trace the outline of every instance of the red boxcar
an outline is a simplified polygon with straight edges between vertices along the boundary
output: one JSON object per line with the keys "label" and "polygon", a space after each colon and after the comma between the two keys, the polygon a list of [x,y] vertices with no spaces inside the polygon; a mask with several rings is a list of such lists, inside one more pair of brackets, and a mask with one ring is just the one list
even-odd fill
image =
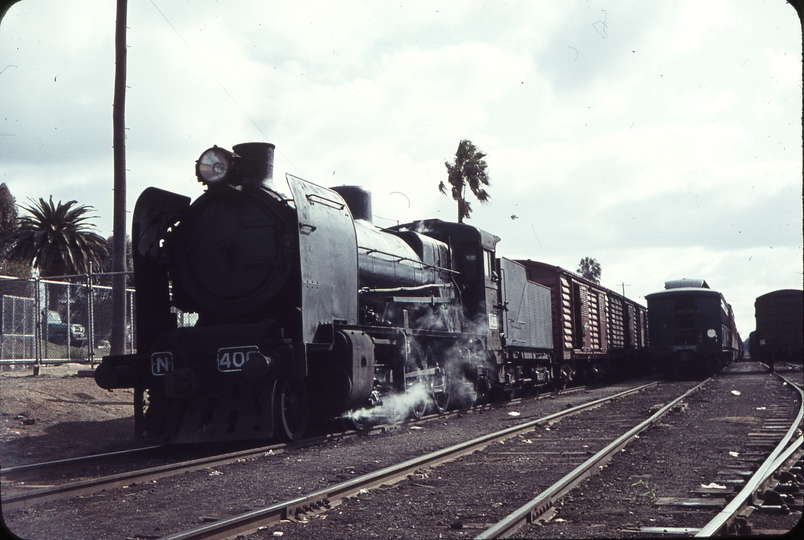
{"label": "red boxcar", "polygon": [[518,260],[525,266],[528,279],[549,287],[551,291],[553,325],[554,361],[560,368],[561,375],[568,382],[577,376],[592,381],[607,375],[647,369],[648,347],[647,308],[596,283],[560,267],[532,260]]}

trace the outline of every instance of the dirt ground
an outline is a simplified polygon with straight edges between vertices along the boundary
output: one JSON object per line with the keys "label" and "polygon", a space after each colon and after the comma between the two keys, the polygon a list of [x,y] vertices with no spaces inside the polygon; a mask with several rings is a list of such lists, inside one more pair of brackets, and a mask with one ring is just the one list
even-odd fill
{"label": "dirt ground", "polygon": [[131,390],[118,390],[110,392],[97,386],[88,367],[75,364],[42,367],[38,376],[33,376],[31,368],[0,372],[0,466],[6,468],[18,465],[66,458],[102,451],[111,451],[129,447],[134,434],[133,405],[133,394]]}
{"label": "dirt ground", "polygon": [[[195,526],[212,516],[232,515],[318,489],[344,479],[456,442],[453,438],[466,438],[492,424],[503,428],[511,419],[509,408],[500,409],[389,432],[380,436],[344,440],[228,466],[75,499],[48,503],[7,516],[25,538],[70,538],[149,538]],[[763,380],[749,385],[750,378],[719,378],[689,400],[689,410],[668,416],[664,424],[646,432],[632,448],[560,505],[556,518],[541,528],[519,531],[523,537],[567,538],[624,537],[623,527],[651,524],[673,525],[677,519],[671,511],[657,515],[652,499],[639,490],[641,478],[661,496],[684,496],[699,484],[715,480],[722,465],[703,459],[707,454],[738,450],[747,433],[762,424],[769,393]],[[499,469],[505,461],[526,459],[523,452],[535,445],[521,437],[498,448],[499,455],[490,462],[477,455],[466,458],[481,477],[473,478],[466,472],[455,477],[467,490],[452,490],[435,497],[430,492],[448,480],[451,464],[431,472],[431,477],[416,478],[348,500],[336,510],[302,523],[285,522],[249,537],[268,538],[279,532],[287,538],[358,537],[401,538],[468,537],[477,532],[472,526],[485,524],[478,514],[504,512],[516,506],[512,495],[521,487],[531,489],[534,477],[523,473],[523,468]],[[0,458],[3,467],[131,447],[133,431],[133,393],[121,389],[111,393],[99,388],[82,366],[44,368],[37,378],[26,372],[0,372]],[[594,391],[516,405],[521,418],[541,416],[596,397]],[[485,499],[467,488],[474,485],[485,492],[498,483],[508,494],[490,506],[482,506]],[[664,385],[627,400],[638,404],[639,411],[665,400],[656,395]],[[573,422],[583,427],[583,416],[555,424],[551,430],[566,437]],[[448,518],[429,514],[430,506],[447,506]],[[764,528],[787,531],[791,524],[773,523]],[[665,455],[667,448],[681,449],[671,461]],[[752,423],[727,421],[751,416]],[[616,493],[611,500],[600,500],[604,493]],[[461,514],[473,505],[484,510]],[[453,527],[459,517],[462,528]]]}

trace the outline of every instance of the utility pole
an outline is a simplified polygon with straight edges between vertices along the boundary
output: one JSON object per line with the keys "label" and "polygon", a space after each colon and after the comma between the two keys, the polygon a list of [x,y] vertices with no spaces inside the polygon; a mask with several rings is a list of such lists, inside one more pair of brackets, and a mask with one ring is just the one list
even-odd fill
{"label": "utility pole", "polygon": [[125,343],[126,284],[126,178],[125,127],[125,113],[127,50],[126,38],[127,18],[127,0],[117,0],[117,6],[115,40],[115,76],[113,114],[113,141],[114,175],[112,268],[113,272],[112,313],[111,354],[123,354]]}
{"label": "utility pole", "polygon": [[632,286],[629,284],[625,284],[623,281],[621,284],[623,293],[622,294],[625,298],[625,287],[628,286]]}

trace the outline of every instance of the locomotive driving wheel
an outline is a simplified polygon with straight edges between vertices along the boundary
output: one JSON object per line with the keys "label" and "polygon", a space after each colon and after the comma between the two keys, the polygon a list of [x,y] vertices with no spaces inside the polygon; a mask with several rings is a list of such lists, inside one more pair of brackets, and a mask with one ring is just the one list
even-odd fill
{"label": "locomotive driving wheel", "polygon": [[274,423],[275,433],[283,440],[287,442],[296,442],[302,438],[307,428],[309,417],[309,406],[306,385],[302,379],[293,377],[276,381],[274,393]]}
{"label": "locomotive driving wheel", "polygon": [[145,411],[147,410],[150,399],[147,388],[137,387],[134,390],[134,412],[135,434],[135,438],[141,438],[145,433]]}
{"label": "locomotive driving wheel", "polygon": [[427,411],[428,405],[428,401],[425,397],[426,391],[426,385],[424,380],[420,378],[416,378],[408,381],[406,391],[407,394],[411,396],[410,411],[410,415],[412,419],[417,420],[421,419]]}
{"label": "locomotive driving wheel", "polygon": [[415,420],[420,420],[427,410],[428,394],[427,385],[421,376],[411,375],[407,374],[412,371],[416,371],[420,368],[416,367],[409,368],[406,364],[405,369],[405,392],[410,398],[409,404],[410,408],[410,417]]}
{"label": "locomotive driving wheel", "polygon": [[422,357],[418,354],[414,353],[410,354],[405,364],[405,394],[409,396],[410,400],[409,405],[411,418],[415,420],[421,419],[426,412],[428,405],[426,380],[422,376],[415,373],[422,370]]}
{"label": "locomotive driving wheel", "polygon": [[449,386],[450,382],[447,376],[446,370],[440,366],[436,366],[433,379],[432,396],[435,409],[438,414],[443,414],[448,410],[450,398]]}
{"label": "locomotive driving wheel", "polygon": [[365,431],[370,427],[370,423],[368,417],[358,416],[350,416],[346,421],[347,426],[352,429],[356,431]]}

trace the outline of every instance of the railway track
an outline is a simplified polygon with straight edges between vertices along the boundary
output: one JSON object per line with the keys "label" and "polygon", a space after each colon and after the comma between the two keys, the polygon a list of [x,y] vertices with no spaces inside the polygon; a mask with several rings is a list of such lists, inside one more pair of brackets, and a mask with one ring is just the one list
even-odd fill
{"label": "railway track", "polygon": [[[53,535],[56,530],[63,537],[86,537],[80,533],[64,534],[68,531],[102,530],[108,538],[126,536],[143,538],[163,536],[164,531],[177,530],[176,525],[166,525],[183,515],[180,521],[185,523],[200,519],[204,522],[219,520],[221,503],[200,494],[213,483],[231,491],[230,499],[243,508],[255,507],[249,501],[262,499],[266,493],[275,492],[274,501],[296,501],[296,506],[285,505],[284,515],[303,516],[304,506],[312,504],[289,496],[297,485],[335,484],[334,479],[352,477],[343,488],[348,495],[350,483],[359,493],[367,487],[356,487],[353,479],[366,476],[360,473],[383,467],[382,463],[393,463],[393,456],[414,456],[423,453],[418,449],[435,444],[440,445],[465,438],[467,433],[478,432],[493,422],[498,424],[527,423],[529,418],[540,419],[545,411],[554,412],[557,419],[581,410],[568,407],[570,401],[574,404],[591,401],[584,406],[593,408],[603,403],[596,398],[621,392],[627,385],[612,387],[583,389],[541,399],[516,401],[497,408],[486,407],[470,411],[460,411],[452,421],[437,417],[429,424],[420,422],[390,430],[377,437],[360,436],[339,442],[335,440],[322,446],[290,451],[225,467],[207,466],[193,474],[179,474],[160,482],[140,482],[117,489],[106,488],[103,493],[32,505],[28,508],[10,511],[3,502],[4,518],[14,532],[25,537],[39,537]],[[338,473],[329,472],[330,480],[316,480],[317,475],[332,471],[329,460],[338,453],[342,456],[332,458],[338,463],[353,463]],[[371,458],[362,465],[360,457],[371,457],[379,443],[394,447],[393,455],[384,456],[380,450],[371,467]],[[252,487],[236,487],[238,474],[255,483]],[[335,505],[331,497],[329,503],[322,498],[314,506]],[[655,382],[640,387],[655,388]],[[517,418],[515,410],[522,411],[522,418]],[[543,421],[552,423],[551,415]],[[114,521],[104,518],[114,514]],[[272,504],[260,505],[263,510]],[[632,393],[639,389],[627,388]],[[313,493],[315,489],[301,493]]]}
{"label": "railway track", "polygon": [[[788,531],[800,518],[801,505],[801,448],[802,392],[791,381],[763,372],[753,372],[754,379],[732,378],[729,373],[718,376],[711,382],[700,402],[691,404],[690,412],[678,421],[677,427],[694,432],[690,425],[712,421],[702,426],[716,431],[715,424],[726,421],[747,425],[741,446],[734,445],[735,439],[710,454],[703,450],[691,474],[674,482],[648,468],[633,467],[640,460],[658,463],[666,461],[668,448],[678,449],[682,446],[676,442],[679,429],[655,435],[650,431],[645,434],[631,457],[625,454],[619,465],[607,470],[584,486],[585,495],[571,494],[571,503],[561,506],[556,515],[548,515],[541,521],[533,514],[520,519],[514,527],[521,527],[516,534],[534,538],[564,536],[587,537],[597,534],[631,536],[712,536],[728,534],[749,535],[755,516],[760,524],[758,530],[777,534]],[[717,401],[740,400],[747,397],[747,389],[752,391],[752,401],[738,409],[728,408],[734,416],[720,417],[706,410],[721,411],[723,404]],[[589,511],[594,505],[587,496],[593,493],[604,499],[616,498],[621,501],[618,507]],[[630,493],[630,497],[615,496],[613,492]],[[501,537],[492,531],[483,538]],[[753,414],[764,414],[764,418],[754,420]],[[715,447],[718,441],[714,437],[710,444]],[[703,414],[693,414],[696,408]],[[643,494],[633,488],[638,485]]]}
{"label": "railway track", "polygon": [[[441,518],[433,528],[433,513],[416,525],[423,537],[475,534],[477,538],[499,538],[521,533],[524,525],[555,517],[555,504],[593,474],[604,469],[605,464],[624,452],[626,446],[663,419],[671,411],[682,413],[690,405],[684,400],[711,381],[705,381],[669,402],[650,408],[655,412],[648,418],[632,425],[635,415],[621,413],[605,414],[595,423],[601,428],[598,433],[590,428],[589,418],[574,417],[586,435],[577,441],[587,443],[573,446],[573,426],[565,427],[566,420],[553,425],[554,431],[563,431],[561,450],[530,449],[526,451],[494,444],[516,439],[531,445],[535,436],[522,440],[522,433],[541,427],[546,430],[560,417],[546,418],[480,439],[477,444],[485,449],[476,459],[466,458],[457,473],[460,477],[470,463],[486,464],[542,454],[556,471],[562,462],[571,471],[539,491],[539,495],[496,522],[491,514],[465,508],[457,520]],[[371,509],[386,507],[399,500],[399,493],[392,484],[406,479],[409,485],[434,490],[427,498],[440,497],[448,502],[451,489],[443,479],[457,475],[453,464],[434,469],[438,465],[478,451],[463,447],[450,450],[455,453],[451,458],[441,454],[426,456],[319,492],[169,536],[170,539],[224,538],[261,529],[254,537],[261,538],[270,533],[278,521],[285,520],[285,527],[294,538],[313,538],[329,534],[343,534],[343,530],[333,529],[333,519],[319,520],[317,529],[312,526],[321,511],[333,515],[332,508],[340,503],[345,522],[359,523],[364,504],[373,496],[372,488],[378,488],[380,502],[369,505]],[[710,535],[727,532],[745,532],[746,501],[757,504],[752,495],[784,461],[797,461],[796,448],[802,443],[800,438],[782,452],[801,420],[801,412],[791,423],[789,411],[781,412],[781,408],[770,415],[768,425],[778,434],[779,422],[787,422],[787,431],[752,479],[745,482],[745,488],[733,497],[733,504],[717,503],[725,507],[705,527],[645,528],[625,532],[654,535],[665,533]],[[762,448],[768,445],[769,434],[752,433],[748,448]],[[610,432],[613,425],[623,433],[609,442],[602,432]],[[704,489],[698,492],[701,501],[712,500],[712,493]],[[420,499],[416,505],[420,511],[425,506]],[[589,450],[596,445],[603,447],[598,451]],[[598,492],[595,496],[605,498],[607,494]],[[524,536],[531,537],[531,530],[524,531]],[[409,529],[404,537],[414,537]]]}
{"label": "railway track", "polygon": [[77,469],[99,466],[106,463],[114,463],[120,460],[137,460],[146,459],[157,455],[165,447],[159,446],[148,446],[98,454],[94,454],[44,462],[40,462],[9,467],[0,469],[0,481],[6,483],[38,479],[56,475],[64,475]]}
{"label": "railway track", "polygon": [[[778,501],[790,500],[790,506],[794,505],[794,497],[782,494],[799,490],[790,483],[775,481],[778,491],[771,494],[767,488],[773,480],[772,475],[781,469],[801,459],[802,436],[795,437],[804,415],[802,404],[804,393],[797,387],[798,406],[777,405],[772,416],[765,429],[749,434],[748,448],[767,448],[769,452],[763,461],[758,459],[756,454],[751,455],[748,460],[730,464],[724,476],[747,476],[743,469],[752,471],[748,479],[730,478],[735,483],[744,485],[736,495],[731,489],[726,493],[727,487],[713,482],[708,489],[703,484],[691,494],[695,496],[685,499],[669,497],[656,503],[669,503],[677,507],[690,509],[691,515],[701,508],[722,508],[704,527],[678,526],[672,527],[650,526],[621,531],[653,536],[666,534],[704,537],[734,534],[746,535],[752,531],[746,520],[755,509],[777,512],[788,512],[790,507]],[[500,538],[509,536],[528,523],[536,522],[556,501],[586,477],[599,460],[610,460],[633,436],[629,433],[623,436],[530,502],[516,510],[496,525],[481,534],[476,538]],[[780,376],[779,378],[795,388],[792,382]],[[800,497],[797,506],[800,511]]]}
{"label": "railway track", "polygon": [[[497,446],[503,447],[507,441],[538,429],[545,430],[548,434],[551,429],[559,430],[557,422],[570,416],[601,407],[613,401],[625,400],[630,396],[656,385],[652,384],[638,387],[605,399],[598,400],[549,415],[502,430],[367,474],[333,486],[267,507],[238,515],[164,537],[173,540],[184,540],[206,538],[227,538],[266,528],[273,524],[289,520],[299,523],[309,523],[313,517],[343,503],[353,497],[366,497],[374,487],[386,490],[395,483],[413,478],[417,486],[428,486],[427,472],[441,464],[453,461],[480,451],[505,459],[516,452],[497,451]],[[633,437],[674,407],[697,386],[661,408],[645,422],[639,422],[643,427],[632,431],[629,436]],[[576,459],[578,454],[587,454],[592,452],[579,444],[578,451],[561,450],[557,451],[543,450],[544,454],[552,459]],[[612,422],[617,430],[623,422],[630,423],[635,417],[644,416],[641,411],[632,411],[633,415],[619,416]],[[318,531],[292,531],[293,537],[315,537],[332,533],[325,530]],[[604,461],[600,461],[588,466],[589,472]],[[562,436],[550,437],[553,442],[565,440]],[[611,426],[605,426],[603,431],[611,431]],[[548,443],[543,448],[554,447]],[[592,442],[587,436],[585,442]]]}
{"label": "railway track", "polygon": [[[323,444],[330,440],[382,432],[395,427],[381,424],[359,432],[354,430],[338,431],[332,429],[321,435],[309,437],[297,443],[289,444],[280,443],[231,451],[232,447],[243,446],[235,444],[219,444],[209,448],[203,445],[167,446],[153,446],[0,469],[0,478],[3,488],[2,506],[4,510],[27,508],[37,504],[71,498],[123,486],[140,484],[175,475],[254,459],[266,455],[276,455],[288,450]],[[478,406],[473,409],[477,412],[487,411],[502,406],[511,406],[522,402],[522,397],[508,402]],[[423,424],[459,414],[463,411],[450,411],[442,415],[435,414],[427,415],[417,421]],[[582,386],[562,392],[567,396],[583,390]],[[151,466],[141,466],[155,462],[160,464]]]}
{"label": "railway track", "polygon": [[[804,393],[799,382],[795,384],[785,377],[777,375],[796,391],[799,405],[795,418],[779,441],[773,448],[768,456],[754,472],[741,491],[705,526],[695,536],[702,537],[731,534],[745,534],[751,531],[747,521],[754,509],[777,512],[789,512],[791,506],[796,506],[798,511],[802,510],[801,494],[797,500],[792,494],[801,493],[799,484],[803,483],[788,471],[792,464],[800,461],[803,455],[802,448],[804,437],[796,435],[804,417]],[[773,474],[787,471],[787,477],[779,475],[783,478],[791,481],[777,481],[771,486]],[[785,417],[780,415],[778,427],[782,426]],[[764,433],[758,433],[757,438],[763,437]]]}
{"label": "railway track", "polygon": [[[53,476],[73,471],[76,466],[82,467],[83,475],[94,467],[107,466],[118,466],[121,458],[145,459],[154,458],[163,447],[154,447],[140,451],[135,450],[90,456],[69,460],[50,462],[7,469],[3,480],[5,493],[2,500],[2,506],[5,511],[33,506],[37,504],[80,496],[117,487],[152,481],[169,476],[215,466],[220,466],[246,459],[269,452],[281,453],[288,445],[279,444],[269,446],[221,454],[214,454],[190,460],[183,460],[171,463],[82,479],[63,482]],[[31,474],[42,475],[33,483],[19,479]],[[49,485],[41,483],[48,478],[53,479],[53,484]],[[314,444],[311,440],[306,444]]]}
{"label": "railway track", "polygon": [[[330,536],[360,536],[361,529],[349,529],[350,524],[381,527],[365,534],[388,538],[468,537],[499,537],[493,528],[513,514],[512,506],[521,507],[540,494],[542,508],[518,509],[524,517],[516,534],[530,537],[531,527],[543,527],[541,533],[557,537],[556,529],[547,528],[551,523],[560,522],[564,511],[560,490],[566,499],[572,499],[587,486],[570,491],[570,484],[585,486],[583,478],[602,470],[595,478],[606,476],[605,461],[630,454],[620,444],[650,440],[655,426],[661,431],[674,422],[666,417],[684,418],[686,408],[709,403],[705,399],[696,401],[694,389],[714,383],[652,384],[620,395],[612,401],[596,400],[577,408],[563,402],[564,410],[526,420],[472,442],[458,443],[423,456],[360,474],[359,466],[346,481],[333,482],[340,474],[329,480],[324,488],[305,491],[294,497],[285,496],[263,505],[240,505],[243,510],[210,512],[199,507],[196,514],[202,522],[201,526],[162,527],[158,534],[144,530],[134,534],[130,525],[125,530],[129,538],[226,538],[249,533],[251,538],[267,538],[279,530],[296,538],[316,538]],[[272,461],[275,472],[280,463],[328,461],[327,450],[310,449],[307,454],[285,453],[284,461]],[[403,444],[422,427],[413,425],[402,428],[404,436],[395,444]],[[522,484],[501,473],[499,485],[495,485],[498,471],[513,467]],[[455,498],[460,486],[472,485],[479,491]],[[514,403],[503,409],[513,419],[524,402]],[[753,436],[754,445],[767,445],[767,437]],[[267,478],[260,484],[270,490],[277,484]],[[506,413],[490,411],[483,413],[500,418]],[[295,480],[277,476],[293,487]],[[703,527],[692,524],[689,535]],[[597,491],[598,500],[611,496]],[[256,470],[257,464],[246,463],[249,470]],[[245,491],[239,498],[245,500],[251,495]],[[768,424],[778,432],[778,422]],[[146,524],[151,519],[144,515],[141,521]],[[559,405],[558,400],[543,405]],[[785,459],[795,461],[794,453]],[[553,486],[563,480],[564,487]],[[310,469],[307,476],[318,474]],[[64,503],[75,505],[76,499]]]}

